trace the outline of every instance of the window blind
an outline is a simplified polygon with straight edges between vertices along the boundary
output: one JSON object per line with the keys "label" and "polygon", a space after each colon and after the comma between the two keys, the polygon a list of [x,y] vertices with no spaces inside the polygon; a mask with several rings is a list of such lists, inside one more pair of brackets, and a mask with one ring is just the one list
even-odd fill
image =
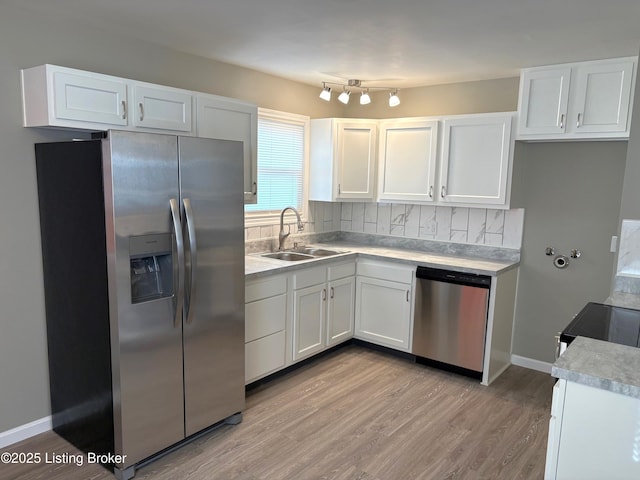
{"label": "window blind", "polygon": [[303,199],[304,140],[305,126],[297,122],[290,122],[280,119],[258,118],[258,203],[245,206],[245,212],[278,213],[285,207],[292,206],[301,211]]}

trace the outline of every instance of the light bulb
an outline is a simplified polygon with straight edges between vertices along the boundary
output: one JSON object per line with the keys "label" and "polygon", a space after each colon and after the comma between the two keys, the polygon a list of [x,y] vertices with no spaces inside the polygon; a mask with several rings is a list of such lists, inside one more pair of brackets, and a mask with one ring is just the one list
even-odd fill
{"label": "light bulb", "polygon": [[367,91],[363,91],[360,98],[360,104],[363,105],[369,104],[371,101],[370,97]]}
{"label": "light bulb", "polygon": [[348,104],[350,97],[350,91],[345,90],[339,95],[338,100],[344,104]]}
{"label": "light bulb", "polygon": [[390,107],[394,107],[400,104],[400,100],[397,94],[397,91],[393,91],[395,92],[390,92],[389,101],[389,105]]}
{"label": "light bulb", "polygon": [[330,101],[331,97],[331,88],[325,86],[321,92],[320,94],[320,98],[325,101]]}

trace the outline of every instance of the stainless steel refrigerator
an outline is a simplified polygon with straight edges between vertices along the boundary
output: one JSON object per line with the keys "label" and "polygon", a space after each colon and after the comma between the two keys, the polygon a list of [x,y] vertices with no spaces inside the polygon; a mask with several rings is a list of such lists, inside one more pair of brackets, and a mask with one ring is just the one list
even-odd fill
{"label": "stainless steel refrigerator", "polygon": [[53,429],[86,452],[106,455],[100,459],[121,478],[131,478],[140,464],[221,422],[239,423],[244,405],[244,314],[243,147],[241,142],[110,130],[103,139],[36,144],[36,154],[43,260]]}

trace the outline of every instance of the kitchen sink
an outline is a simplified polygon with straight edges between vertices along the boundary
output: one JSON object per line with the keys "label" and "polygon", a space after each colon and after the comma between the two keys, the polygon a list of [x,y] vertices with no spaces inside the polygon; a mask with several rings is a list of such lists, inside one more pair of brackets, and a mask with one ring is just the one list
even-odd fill
{"label": "kitchen sink", "polygon": [[332,250],[322,248],[308,247],[300,247],[292,250],[291,251],[298,253],[304,254],[311,255],[315,257],[323,257],[335,255],[339,254],[344,252]]}
{"label": "kitchen sink", "polygon": [[288,261],[299,261],[331,256],[340,254],[345,252],[315,247],[297,247],[295,248],[271,253],[261,254],[262,257]]}
{"label": "kitchen sink", "polygon": [[266,254],[261,255],[262,257],[275,259],[287,261],[296,261],[309,260],[315,258],[313,255],[302,253],[287,251],[280,251],[282,252],[277,252]]}

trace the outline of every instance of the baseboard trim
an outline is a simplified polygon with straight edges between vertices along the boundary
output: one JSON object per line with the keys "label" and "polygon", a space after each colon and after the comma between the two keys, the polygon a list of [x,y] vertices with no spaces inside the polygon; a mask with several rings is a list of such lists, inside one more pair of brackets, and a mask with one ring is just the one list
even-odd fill
{"label": "baseboard trim", "polygon": [[52,420],[51,416],[48,416],[0,433],[0,448],[4,448],[8,446],[34,436],[52,430]]}
{"label": "baseboard trim", "polygon": [[550,363],[537,360],[512,354],[511,357],[511,364],[527,368],[549,374],[551,373],[552,364]]}

